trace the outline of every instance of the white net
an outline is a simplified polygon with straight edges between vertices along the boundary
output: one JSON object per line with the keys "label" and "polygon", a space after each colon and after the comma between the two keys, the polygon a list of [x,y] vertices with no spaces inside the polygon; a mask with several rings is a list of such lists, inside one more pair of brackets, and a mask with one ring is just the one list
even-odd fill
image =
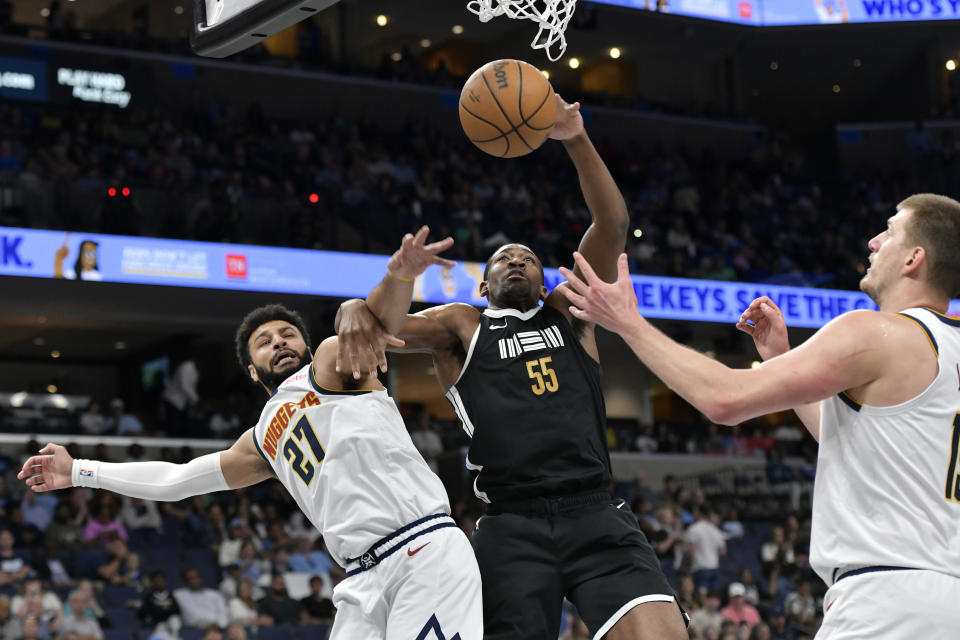
{"label": "white net", "polygon": [[576,0],[471,0],[467,5],[468,10],[477,15],[481,22],[486,22],[493,18],[504,14],[513,19],[528,19],[537,23],[539,27],[537,34],[531,43],[533,49],[543,49],[551,61],[555,61],[562,57],[566,49],[565,31],[575,9]]}

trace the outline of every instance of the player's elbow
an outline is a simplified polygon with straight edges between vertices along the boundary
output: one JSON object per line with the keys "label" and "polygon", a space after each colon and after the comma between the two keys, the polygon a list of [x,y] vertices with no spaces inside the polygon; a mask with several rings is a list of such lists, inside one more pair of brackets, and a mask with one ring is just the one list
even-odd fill
{"label": "player's elbow", "polygon": [[738,424],[741,420],[736,402],[729,398],[714,398],[707,402],[702,411],[710,421],[716,424],[731,426]]}

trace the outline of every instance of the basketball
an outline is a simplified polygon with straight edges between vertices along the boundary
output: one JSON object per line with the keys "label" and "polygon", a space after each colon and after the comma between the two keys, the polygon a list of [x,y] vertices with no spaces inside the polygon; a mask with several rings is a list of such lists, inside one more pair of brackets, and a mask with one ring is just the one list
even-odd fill
{"label": "basketball", "polygon": [[490,62],[475,71],[466,82],[461,93],[459,107],[460,122],[466,135],[478,148],[491,155],[508,158],[526,155],[541,146],[551,133],[556,117],[557,106],[552,86],[538,69],[524,61],[505,59]]}

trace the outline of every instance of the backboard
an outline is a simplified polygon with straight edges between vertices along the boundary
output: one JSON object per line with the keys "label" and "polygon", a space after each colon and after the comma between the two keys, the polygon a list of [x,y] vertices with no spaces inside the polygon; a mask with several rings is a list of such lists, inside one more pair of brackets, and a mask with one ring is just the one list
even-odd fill
{"label": "backboard", "polygon": [[194,0],[193,26],[191,34],[191,46],[198,55],[217,58],[223,58],[255,45],[272,35],[333,5],[340,0]]}

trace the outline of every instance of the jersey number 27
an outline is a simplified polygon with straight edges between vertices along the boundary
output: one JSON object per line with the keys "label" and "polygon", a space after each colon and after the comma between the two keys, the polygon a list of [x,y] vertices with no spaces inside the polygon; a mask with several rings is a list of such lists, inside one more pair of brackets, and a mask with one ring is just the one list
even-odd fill
{"label": "jersey number 27", "polygon": [[[303,416],[296,424],[283,446],[284,458],[290,463],[293,470],[308,487],[316,473],[315,463],[319,465],[325,457],[325,451],[315,434],[314,430],[307,417]],[[311,451],[314,462],[307,460],[302,447],[304,440]]]}

